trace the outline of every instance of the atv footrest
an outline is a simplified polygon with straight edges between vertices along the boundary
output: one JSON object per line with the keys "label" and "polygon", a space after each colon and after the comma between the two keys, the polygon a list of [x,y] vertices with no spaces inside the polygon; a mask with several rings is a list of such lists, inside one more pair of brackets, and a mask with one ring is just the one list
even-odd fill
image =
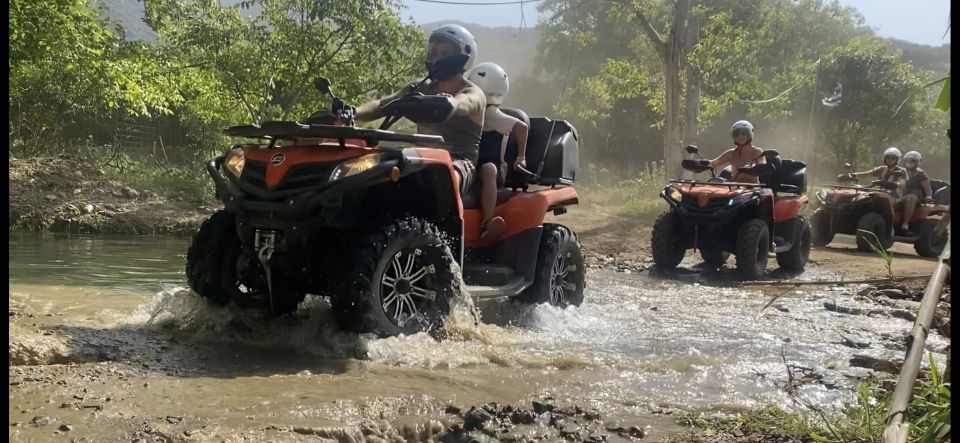
{"label": "atv footrest", "polygon": [[516,273],[511,267],[503,265],[487,264],[467,264],[464,268],[463,273],[464,281],[467,285],[490,286],[501,286],[506,284],[512,280]]}
{"label": "atv footrest", "polygon": [[475,300],[484,299],[505,298],[515,296],[528,287],[530,283],[508,266],[489,264],[470,264],[464,267],[464,281],[470,294]]}
{"label": "atv footrest", "polygon": [[521,276],[517,275],[504,285],[500,286],[468,285],[466,289],[474,300],[478,302],[505,299],[519,295],[525,289],[529,286],[529,282],[526,282]]}
{"label": "atv footrest", "polygon": [[920,239],[921,238],[919,235],[909,236],[894,235],[892,238],[894,242],[909,243],[913,243]]}

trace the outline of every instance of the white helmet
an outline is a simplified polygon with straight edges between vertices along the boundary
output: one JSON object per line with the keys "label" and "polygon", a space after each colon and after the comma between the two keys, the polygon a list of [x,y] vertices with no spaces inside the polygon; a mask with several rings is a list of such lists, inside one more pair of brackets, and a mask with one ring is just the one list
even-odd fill
{"label": "white helmet", "polygon": [[436,38],[440,38],[452,43],[456,46],[461,54],[465,54],[469,57],[462,70],[468,70],[473,64],[476,58],[477,52],[477,40],[468,30],[461,26],[453,24],[447,24],[437,28],[431,33],[428,41]]}
{"label": "white helmet", "polygon": [[908,151],[903,157],[904,160],[913,160],[919,163],[921,160],[921,154],[917,151]]}
{"label": "white helmet", "polygon": [[489,105],[501,105],[509,91],[509,82],[507,74],[499,65],[491,62],[485,62],[479,64],[470,71],[468,75],[468,80],[476,85],[485,93],[487,98],[486,103]]}
{"label": "white helmet", "polygon": [[741,120],[734,123],[731,129],[731,135],[739,130],[746,130],[751,141],[752,141],[754,130],[753,125],[749,121],[745,120]]}
{"label": "white helmet", "polygon": [[889,156],[895,156],[899,160],[902,156],[901,152],[898,148],[894,147],[889,147],[884,151],[883,156],[885,158]]}

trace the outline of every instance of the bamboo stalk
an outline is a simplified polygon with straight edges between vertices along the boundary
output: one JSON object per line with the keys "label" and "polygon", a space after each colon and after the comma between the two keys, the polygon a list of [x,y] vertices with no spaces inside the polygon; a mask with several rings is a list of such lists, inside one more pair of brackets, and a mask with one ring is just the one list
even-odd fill
{"label": "bamboo stalk", "polygon": [[855,280],[833,280],[829,281],[825,280],[811,281],[752,281],[742,282],[741,285],[746,286],[795,286],[818,285],[837,285],[860,284],[877,283],[896,282],[906,280],[926,279],[931,277],[931,274],[922,275],[901,276],[890,278],[867,279]]}
{"label": "bamboo stalk", "polygon": [[[922,300],[920,310],[911,332],[911,338],[906,356],[893,396],[887,416],[883,439],[883,443],[906,443],[909,425],[906,421],[906,414],[913,392],[924,350],[925,339],[931,326],[949,269],[950,247],[949,241],[940,255],[938,264],[931,275]],[[950,229],[948,224],[947,231],[948,238]]]}

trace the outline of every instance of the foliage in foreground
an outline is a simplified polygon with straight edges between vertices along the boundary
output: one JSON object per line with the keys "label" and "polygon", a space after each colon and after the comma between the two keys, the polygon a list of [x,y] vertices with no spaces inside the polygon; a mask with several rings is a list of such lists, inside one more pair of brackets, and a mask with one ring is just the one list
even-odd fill
{"label": "foliage in foreground", "polygon": [[[775,437],[822,443],[879,443],[882,439],[886,419],[893,393],[883,388],[879,379],[869,379],[858,385],[856,403],[847,404],[839,413],[824,412],[809,405],[810,411],[802,413],[787,412],[775,406],[771,406],[733,417],[708,418],[706,414],[697,412],[683,415],[677,420],[681,424],[699,428],[698,432],[672,437],[666,440],[673,443],[701,441],[704,436],[729,435]],[[929,380],[918,380],[907,413],[906,421],[909,425],[908,442],[931,443],[944,441],[950,434],[951,385],[943,380],[943,372],[938,368],[931,354],[929,359],[930,375]]]}

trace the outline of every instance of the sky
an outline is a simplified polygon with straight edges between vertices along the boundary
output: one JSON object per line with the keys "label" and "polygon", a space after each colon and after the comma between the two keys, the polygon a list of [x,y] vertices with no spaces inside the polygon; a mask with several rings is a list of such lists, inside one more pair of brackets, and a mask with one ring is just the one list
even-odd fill
{"label": "sky", "polygon": [[[947,18],[950,12],[950,0],[839,0],[840,4],[854,7],[863,15],[866,25],[872,28],[882,37],[891,37],[917,43],[938,46],[950,42],[950,35],[943,36],[947,29]],[[407,8],[401,12],[404,17],[411,17],[418,23],[425,23],[447,20],[456,20],[490,26],[505,26],[520,27],[522,19],[528,27],[535,26],[537,21],[536,0],[522,4],[504,5],[456,5],[429,3],[417,0],[398,0]],[[446,0],[456,2],[467,3],[500,2],[509,0]]]}

